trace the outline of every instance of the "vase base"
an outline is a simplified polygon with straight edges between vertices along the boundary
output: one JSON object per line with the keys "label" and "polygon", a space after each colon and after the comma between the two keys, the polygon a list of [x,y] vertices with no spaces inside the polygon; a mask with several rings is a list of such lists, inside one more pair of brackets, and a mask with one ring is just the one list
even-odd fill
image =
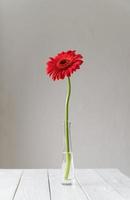
{"label": "vase base", "polygon": [[73,185],[75,182],[74,178],[73,180],[71,179],[66,179],[68,180],[63,180],[62,183],[62,185]]}

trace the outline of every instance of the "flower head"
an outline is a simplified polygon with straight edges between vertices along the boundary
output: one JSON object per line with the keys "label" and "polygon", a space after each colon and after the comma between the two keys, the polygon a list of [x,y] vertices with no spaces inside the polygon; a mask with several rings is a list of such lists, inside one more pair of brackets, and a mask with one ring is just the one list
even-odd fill
{"label": "flower head", "polygon": [[46,73],[54,80],[64,79],[66,77],[70,77],[73,72],[80,68],[80,66],[83,62],[82,58],[83,58],[81,54],[76,54],[76,51],[74,50],[70,50],[66,52],[64,52],[64,51],[58,54],[54,57],[50,57],[50,59],[47,63],[46,69]]}

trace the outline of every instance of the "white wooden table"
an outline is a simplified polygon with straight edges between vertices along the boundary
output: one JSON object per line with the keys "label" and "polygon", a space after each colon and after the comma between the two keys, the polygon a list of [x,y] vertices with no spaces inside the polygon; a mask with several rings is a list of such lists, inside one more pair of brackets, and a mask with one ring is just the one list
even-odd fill
{"label": "white wooden table", "polygon": [[130,200],[130,179],[123,174],[117,169],[90,169],[76,170],[76,181],[75,185],[70,186],[66,186],[61,184],[61,170],[47,170],[43,169],[33,170],[14,170],[0,169],[0,200]]}

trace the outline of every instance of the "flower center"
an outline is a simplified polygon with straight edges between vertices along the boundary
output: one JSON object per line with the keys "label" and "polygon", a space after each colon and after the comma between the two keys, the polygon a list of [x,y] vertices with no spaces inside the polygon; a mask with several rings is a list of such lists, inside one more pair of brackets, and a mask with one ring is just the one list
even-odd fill
{"label": "flower center", "polygon": [[60,61],[61,66],[62,65],[67,63],[67,61],[68,60],[64,59]]}
{"label": "flower center", "polygon": [[69,66],[70,61],[67,59],[63,59],[59,61],[58,66],[58,67],[63,69]]}

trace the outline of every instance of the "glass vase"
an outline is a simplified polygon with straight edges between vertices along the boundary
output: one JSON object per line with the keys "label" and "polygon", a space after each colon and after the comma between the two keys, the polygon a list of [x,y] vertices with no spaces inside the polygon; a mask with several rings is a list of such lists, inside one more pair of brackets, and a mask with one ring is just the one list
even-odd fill
{"label": "glass vase", "polygon": [[63,147],[63,154],[62,171],[62,184],[65,185],[70,185],[74,184],[75,180],[74,169],[73,154],[72,149],[72,145],[71,128],[71,124],[69,121],[67,124],[68,130],[67,134],[66,132],[66,126],[64,123],[64,130]]}

